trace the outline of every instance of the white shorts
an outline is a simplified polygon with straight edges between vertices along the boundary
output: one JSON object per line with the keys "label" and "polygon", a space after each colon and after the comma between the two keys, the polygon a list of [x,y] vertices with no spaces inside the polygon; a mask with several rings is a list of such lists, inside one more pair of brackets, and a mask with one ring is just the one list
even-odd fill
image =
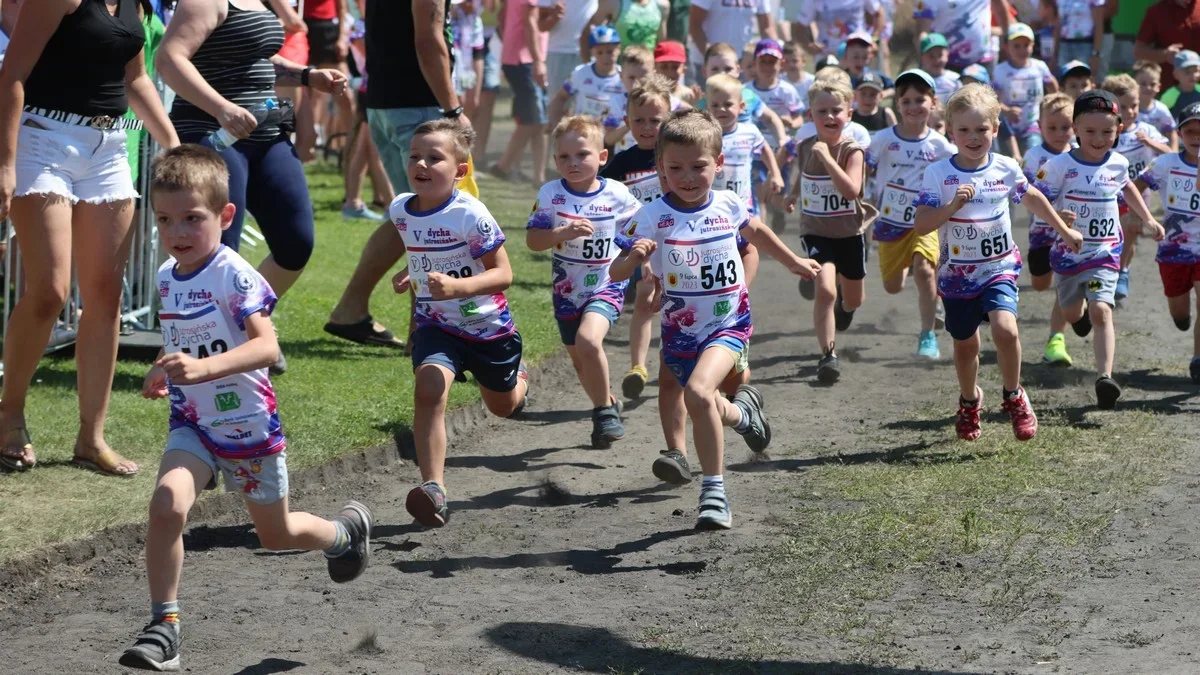
{"label": "white shorts", "polygon": [[24,112],[20,122],[15,164],[16,180],[15,197],[37,194],[62,196],[74,204],[80,201],[97,204],[133,199],[138,196],[133,183],[126,145],[126,132],[122,130],[99,130],[79,125],[73,125]]}
{"label": "white shorts", "polygon": [[275,503],[288,496],[288,475],[285,452],[249,459],[228,459],[213,455],[203,443],[195,429],[183,427],[171,430],[164,452],[178,451],[187,453],[203,461],[211,470],[210,479],[204,490],[216,490],[218,473],[223,475],[227,491],[241,494],[245,500],[257,504],[266,505]]}

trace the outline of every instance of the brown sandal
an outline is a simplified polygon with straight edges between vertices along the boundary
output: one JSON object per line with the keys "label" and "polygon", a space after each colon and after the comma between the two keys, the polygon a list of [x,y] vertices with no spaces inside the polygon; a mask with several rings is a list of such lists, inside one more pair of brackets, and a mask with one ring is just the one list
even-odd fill
{"label": "brown sandal", "polygon": [[[22,426],[10,429],[6,435],[4,444],[0,451],[0,465],[11,471],[20,472],[33,468],[36,464],[36,457],[31,461],[26,461],[26,456],[33,456],[33,448],[31,439],[26,428]],[[7,439],[15,432],[19,432],[21,445],[10,444]]]}
{"label": "brown sandal", "polygon": [[105,448],[93,459],[84,458],[76,454],[70,462],[73,466],[105,475],[127,478],[137,475],[139,468],[131,471],[126,470],[121,467],[121,462],[127,460],[109,448]]}

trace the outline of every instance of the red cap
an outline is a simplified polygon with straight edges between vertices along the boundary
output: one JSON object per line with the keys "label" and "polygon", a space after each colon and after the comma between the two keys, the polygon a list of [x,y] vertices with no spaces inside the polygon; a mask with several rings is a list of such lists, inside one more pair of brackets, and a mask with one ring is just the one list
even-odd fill
{"label": "red cap", "polygon": [[686,63],[687,59],[685,47],[682,43],[674,41],[661,41],[655,46],[654,53],[654,60],[656,63],[661,62],[673,62]]}

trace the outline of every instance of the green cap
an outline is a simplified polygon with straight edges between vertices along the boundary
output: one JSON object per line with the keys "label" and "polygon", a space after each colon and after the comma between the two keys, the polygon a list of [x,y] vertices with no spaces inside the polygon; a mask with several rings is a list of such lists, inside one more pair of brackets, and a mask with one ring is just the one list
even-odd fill
{"label": "green cap", "polygon": [[929,50],[937,47],[948,48],[948,43],[946,37],[939,33],[929,33],[920,41],[920,53],[923,54]]}

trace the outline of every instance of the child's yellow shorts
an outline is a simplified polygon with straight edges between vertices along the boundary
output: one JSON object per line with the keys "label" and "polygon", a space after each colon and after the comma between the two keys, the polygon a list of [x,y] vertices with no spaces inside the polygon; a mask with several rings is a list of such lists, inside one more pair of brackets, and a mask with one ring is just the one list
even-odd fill
{"label": "child's yellow shorts", "polygon": [[925,235],[917,235],[915,230],[909,230],[907,234],[900,239],[889,241],[879,242],[879,265],[882,278],[886,279],[898,276],[911,266],[914,255],[919,255],[927,259],[936,267],[938,261],[939,249],[938,235],[936,231]]}

